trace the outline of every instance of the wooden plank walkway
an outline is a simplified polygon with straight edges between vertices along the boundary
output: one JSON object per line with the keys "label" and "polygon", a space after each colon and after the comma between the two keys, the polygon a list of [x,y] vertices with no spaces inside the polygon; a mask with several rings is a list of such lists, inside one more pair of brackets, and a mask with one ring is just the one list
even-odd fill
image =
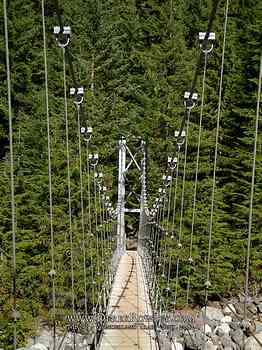
{"label": "wooden plank walkway", "polygon": [[99,350],[110,350],[114,349],[133,350],[141,349],[146,350],[157,350],[158,348],[155,339],[155,333],[153,328],[153,324],[150,319],[144,319],[145,315],[149,317],[152,316],[151,306],[145,281],[145,277],[143,272],[141,259],[136,251],[127,251],[121,258],[113,286],[109,302],[108,313],[109,320],[107,328],[104,330],[99,348]]}

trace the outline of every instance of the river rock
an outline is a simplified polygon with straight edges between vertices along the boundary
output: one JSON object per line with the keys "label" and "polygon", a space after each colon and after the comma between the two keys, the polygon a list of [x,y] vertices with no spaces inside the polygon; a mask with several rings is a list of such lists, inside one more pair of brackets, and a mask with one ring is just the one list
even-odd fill
{"label": "river rock", "polygon": [[203,344],[205,335],[199,330],[195,329],[196,330],[191,329],[185,336],[185,345],[188,350],[196,350],[201,349]]}
{"label": "river rock", "polygon": [[217,348],[218,346],[214,344],[213,344],[209,339],[206,343],[204,348],[207,350],[217,350]]}
{"label": "river rock", "polygon": [[[207,319],[211,320],[220,321],[224,316],[221,310],[213,307],[207,306],[206,311],[206,315]],[[201,314],[203,318],[205,315],[205,308],[204,306],[201,310]]]}
{"label": "river rock", "polygon": [[[41,344],[48,348],[52,344],[53,340],[52,332],[46,329],[41,329],[41,330],[39,335],[35,337],[37,344]],[[34,344],[35,341],[32,339],[30,339],[29,344],[28,342],[27,346],[30,347]]]}
{"label": "river rock", "polygon": [[174,341],[176,342],[172,343],[172,348],[170,349],[175,350],[183,350],[183,345],[181,343]]}
{"label": "river rock", "polygon": [[203,330],[205,334],[211,334],[212,332],[212,328],[207,324],[206,323],[203,327]]}
{"label": "river rock", "polygon": [[236,313],[236,310],[233,304],[228,304],[228,306],[227,304],[223,310],[224,315],[231,315],[233,312],[233,314]]}
{"label": "river rock", "polygon": [[[256,340],[253,336],[251,336],[246,340],[245,345],[245,350],[261,350],[261,346]],[[262,334],[260,333],[256,334],[255,335],[262,344]]]}
{"label": "river rock", "polygon": [[235,306],[236,313],[240,315],[244,314],[244,305],[241,303],[237,303],[233,306]]}
{"label": "river rock", "polygon": [[255,321],[256,333],[262,333],[262,323],[258,321]]}
{"label": "river rock", "polygon": [[257,305],[257,309],[259,313],[262,313],[262,303],[258,303]]}
{"label": "river rock", "polygon": [[229,324],[231,329],[234,331],[235,330],[239,329],[241,326],[240,322],[238,321],[234,322],[232,322]]}
{"label": "river rock", "polygon": [[221,319],[221,323],[231,323],[232,321],[232,317],[228,315],[226,316],[225,316]]}
{"label": "river rock", "polygon": [[229,334],[230,330],[231,332],[230,326],[226,323],[222,323],[215,329],[215,333],[220,336],[223,336],[225,334]]}
{"label": "river rock", "polygon": [[220,339],[222,345],[224,349],[228,349],[235,350],[236,348],[236,344],[234,343],[229,335],[225,334],[226,335],[223,335]]}
{"label": "river rock", "polygon": [[231,337],[234,342],[235,343],[239,346],[243,347],[242,346],[243,340],[243,333],[242,329],[239,329],[239,328],[235,330],[230,332]]}
{"label": "river rock", "polygon": [[40,343],[38,343],[33,345],[27,350],[48,350],[48,348],[44,345]]}
{"label": "river rock", "polygon": [[252,303],[251,303],[247,305],[247,310],[250,311],[254,316],[257,312],[257,307]]}

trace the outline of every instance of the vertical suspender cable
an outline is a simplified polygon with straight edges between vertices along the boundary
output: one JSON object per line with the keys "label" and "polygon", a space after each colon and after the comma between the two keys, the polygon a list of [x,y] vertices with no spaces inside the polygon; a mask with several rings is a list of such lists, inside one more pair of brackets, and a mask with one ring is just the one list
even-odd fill
{"label": "vertical suspender cable", "polygon": [[[91,200],[90,181],[90,175],[89,156],[89,141],[87,141],[86,148],[86,152],[87,172],[87,182],[88,206],[88,223],[89,233],[91,241],[91,248],[93,248],[93,236],[92,232],[91,213]],[[96,304],[95,303],[94,290],[95,286],[94,283],[94,270],[93,257],[93,253],[91,250],[91,256],[90,254],[91,260],[91,268],[92,288],[92,305]]]}
{"label": "vertical suspender cable", "polygon": [[[176,205],[177,195],[178,179],[179,169],[180,153],[180,150],[181,146],[179,146],[178,149],[178,153],[176,171],[175,190],[174,196],[173,207],[172,226],[172,231],[171,238],[173,241],[174,237],[175,225]],[[168,268],[168,280],[167,287],[169,290],[170,286],[170,280],[171,270],[172,260],[172,256],[170,253]]]}
{"label": "vertical suspender cable", "polygon": [[216,184],[216,168],[217,164],[218,146],[219,131],[220,123],[221,112],[222,98],[223,78],[224,70],[224,64],[225,54],[226,40],[227,28],[228,16],[229,0],[227,0],[226,5],[225,16],[224,29],[223,44],[222,53],[221,68],[220,77],[219,94],[219,98],[217,118],[216,132],[215,151],[214,161],[213,176],[213,182],[211,200],[211,211],[210,215],[209,236],[208,250],[207,271],[206,279],[205,302],[205,320],[206,318],[206,310],[208,298],[208,288],[210,285],[210,261],[211,253],[212,235],[213,221],[214,203]]}
{"label": "vertical suspender cable", "polygon": [[165,246],[165,253],[163,267],[163,277],[165,274],[166,267],[167,249],[167,242],[169,227],[168,228],[170,218],[171,206],[172,191],[173,179],[173,171],[171,168],[171,180],[169,185],[168,202],[168,208],[166,222],[166,229]]}
{"label": "vertical suspender cable", "polygon": [[180,148],[179,146],[178,152],[178,156],[176,172],[175,189],[174,197],[173,208],[172,225],[172,236],[174,236],[175,226],[176,207],[177,194],[178,180],[179,169],[180,153]]}
{"label": "vertical suspender cable", "polygon": [[189,260],[189,268],[188,277],[187,288],[186,303],[188,304],[190,288],[191,271],[192,253],[193,244],[194,226],[195,222],[196,202],[197,191],[198,177],[199,163],[200,153],[201,137],[202,131],[202,127],[203,111],[204,107],[205,89],[205,85],[207,66],[207,60],[208,52],[206,49],[204,52],[204,68],[202,84],[201,106],[199,122],[199,132],[198,137],[197,156],[196,163],[195,180],[194,185],[193,204],[192,215],[191,232],[190,239]]}
{"label": "vertical suspender cable", "polygon": [[[176,205],[177,190],[178,178],[179,167],[180,153],[180,147],[181,149],[180,145],[178,148],[178,152],[176,169],[176,173],[175,188],[174,198],[173,207],[172,227],[172,231],[171,238],[173,241],[174,237],[174,229],[175,223]],[[170,287],[171,268],[172,260],[172,255],[171,253],[169,257],[168,268],[167,287],[167,291],[169,291]]]}
{"label": "vertical suspender cable", "polygon": [[17,343],[16,324],[17,317],[16,302],[16,223],[15,200],[14,177],[14,168],[13,145],[13,136],[12,115],[11,92],[11,82],[10,69],[9,48],[8,25],[8,21],[6,0],[3,1],[4,19],[5,39],[6,61],[7,81],[8,103],[9,125],[9,130],[10,164],[10,178],[11,200],[11,206],[12,228],[12,264],[13,272],[12,270],[13,284],[12,288],[13,302],[13,342],[14,350],[16,350]]}
{"label": "vertical suspender cable", "polygon": [[84,300],[85,314],[87,314],[87,285],[86,266],[86,252],[85,241],[86,239],[85,234],[84,213],[83,192],[83,184],[82,163],[82,152],[81,147],[82,147],[81,143],[80,122],[80,108],[81,108],[79,104],[77,104],[77,117],[78,137],[78,145],[79,165],[80,186],[80,193],[81,213],[81,221],[82,239],[83,259],[83,263],[84,283]]}
{"label": "vertical suspender cable", "polygon": [[65,114],[66,144],[67,166],[67,176],[68,198],[68,206],[69,228],[70,248],[71,270],[71,286],[72,310],[73,315],[75,311],[74,285],[74,266],[73,243],[72,220],[71,196],[71,181],[70,164],[69,141],[68,117],[67,98],[66,74],[65,49],[66,50],[65,48],[64,48],[62,49],[63,53],[63,70],[64,92],[64,96]]}
{"label": "vertical suspender cable", "polygon": [[[182,227],[183,222],[184,204],[185,181],[186,177],[187,153],[188,145],[189,124],[190,120],[191,109],[188,109],[187,116],[186,138],[185,142],[184,161],[183,173],[181,201],[180,219],[180,223],[178,239],[178,249],[181,250]],[[176,308],[177,297],[178,287],[179,271],[180,255],[179,253],[177,257],[176,270],[176,280],[175,289],[174,304]]]}
{"label": "vertical suspender cable", "polygon": [[55,282],[55,271],[54,248],[54,241],[53,218],[53,208],[52,185],[52,175],[51,152],[51,147],[50,124],[49,104],[48,85],[48,79],[47,56],[46,38],[45,19],[45,4],[44,0],[42,0],[42,23],[43,33],[44,55],[45,77],[45,95],[46,111],[47,131],[48,153],[48,167],[49,189],[49,213],[50,225],[51,247],[51,266],[52,274],[50,275],[52,279],[52,291],[53,313],[53,342],[54,350],[56,350],[56,329],[55,325],[56,307]]}
{"label": "vertical suspender cable", "polygon": [[99,248],[99,244],[98,227],[98,222],[97,205],[97,192],[96,175],[96,166],[94,166],[94,178],[93,182],[94,190],[94,202],[95,220],[95,229],[96,241],[96,245],[97,265],[97,277],[100,276],[100,263]]}
{"label": "vertical suspender cable", "polygon": [[259,78],[258,87],[257,106],[256,111],[255,134],[254,139],[253,160],[252,171],[252,175],[250,195],[249,219],[248,230],[247,253],[246,267],[245,286],[245,293],[244,312],[244,316],[246,322],[247,312],[246,307],[248,294],[249,284],[249,279],[250,257],[251,239],[252,229],[253,207],[254,192],[255,184],[256,161],[257,148],[258,130],[259,125],[260,105],[261,94],[262,72],[262,51],[261,53]]}
{"label": "vertical suspender cable", "polygon": [[100,242],[101,248],[101,264],[103,276],[104,280],[105,278],[105,269],[106,271],[105,265],[104,248],[104,239],[103,226],[102,213],[102,209],[101,192],[101,183],[98,183],[98,198],[99,216],[99,221],[100,225],[99,225],[102,231]]}

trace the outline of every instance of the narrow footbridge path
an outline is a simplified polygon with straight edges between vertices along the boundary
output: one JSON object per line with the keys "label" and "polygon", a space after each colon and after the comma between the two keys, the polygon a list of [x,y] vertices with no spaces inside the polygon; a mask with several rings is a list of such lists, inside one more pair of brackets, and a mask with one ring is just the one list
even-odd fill
{"label": "narrow footbridge path", "polygon": [[108,323],[103,333],[99,349],[103,350],[116,349],[134,349],[153,350],[158,349],[155,339],[155,334],[151,317],[152,313],[147,286],[140,256],[136,251],[126,251],[121,257],[110,297],[108,309]]}

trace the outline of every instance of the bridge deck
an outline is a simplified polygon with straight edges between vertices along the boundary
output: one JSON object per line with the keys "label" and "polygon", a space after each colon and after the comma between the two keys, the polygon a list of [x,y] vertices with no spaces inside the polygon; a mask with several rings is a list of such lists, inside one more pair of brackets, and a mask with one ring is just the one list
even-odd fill
{"label": "bridge deck", "polygon": [[[151,309],[143,271],[140,257],[136,251],[127,251],[121,258],[112,290],[109,303],[108,313],[110,320],[107,327],[104,331],[99,349],[102,350],[121,349],[125,350],[129,349],[158,350],[155,339],[155,333],[153,329],[153,323],[148,319],[145,321],[143,317],[145,315],[151,316]],[[126,315],[131,319],[122,319],[120,323],[120,317]],[[135,319],[137,314],[142,317],[137,321]]]}

